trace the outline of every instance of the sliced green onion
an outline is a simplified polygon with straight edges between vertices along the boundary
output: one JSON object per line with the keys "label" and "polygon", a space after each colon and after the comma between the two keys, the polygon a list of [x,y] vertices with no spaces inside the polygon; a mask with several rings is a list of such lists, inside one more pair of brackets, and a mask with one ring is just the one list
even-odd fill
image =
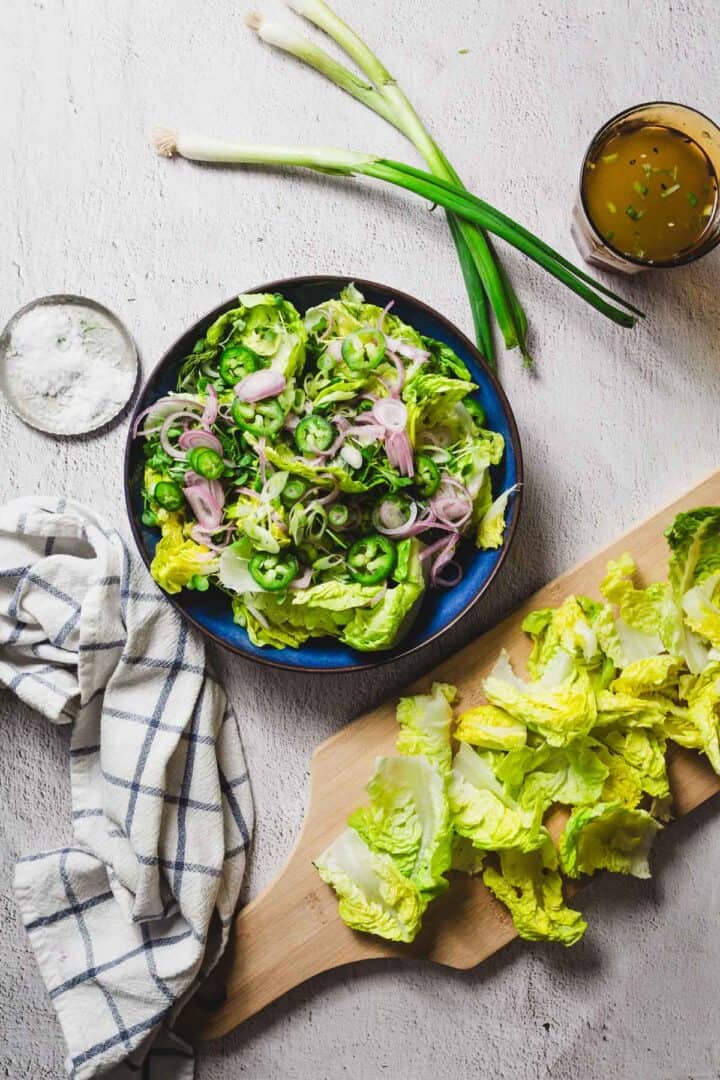
{"label": "sliced green onion", "polygon": [[673,194],[680,189],[680,184],[676,183],[671,186],[665,190],[661,191],[660,196],[662,198],[666,198]]}

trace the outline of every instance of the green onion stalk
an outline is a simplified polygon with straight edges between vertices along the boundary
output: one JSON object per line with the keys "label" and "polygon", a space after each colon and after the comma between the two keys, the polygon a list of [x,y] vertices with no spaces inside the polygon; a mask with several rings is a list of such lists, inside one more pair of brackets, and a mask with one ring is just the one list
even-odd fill
{"label": "green onion stalk", "polygon": [[[330,36],[347,54],[370,81],[366,82],[311,41],[283,23],[267,19],[257,13],[250,13],[245,21],[264,41],[294,56],[312,67],[384,119],[408,138],[424,158],[432,175],[462,187],[460,179],[424,125],[402,89],[378,58],[352,29],[322,0],[288,0],[292,8]],[[526,347],[527,319],[505,271],[482,230],[448,211],[448,221],[468,293],[478,347],[490,364],[494,366],[494,349],[488,309],[491,305],[507,348],[519,347],[526,365],[532,363]]]}
{"label": "green onion stalk", "polygon": [[393,184],[443,207],[462,222],[468,222],[514,246],[596,309],[620,326],[632,327],[642,312],[577,267],[529,231],[465,189],[404,163],[357,151],[322,147],[260,146],[200,135],[164,130],[155,133],[154,144],[159,154],[170,157],[177,155],[200,162],[300,167],[340,176],[364,176]]}

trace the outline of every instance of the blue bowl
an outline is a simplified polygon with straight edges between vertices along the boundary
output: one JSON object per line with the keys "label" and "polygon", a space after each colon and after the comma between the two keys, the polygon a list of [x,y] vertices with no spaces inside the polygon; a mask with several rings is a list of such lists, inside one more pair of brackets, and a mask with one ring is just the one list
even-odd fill
{"label": "blue bowl", "polygon": [[[458,550],[464,573],[461,583],[448,590],[428,590],[412,630],[395,648],[374,653],[361,653],[331,638],[313,639],[301,647],[279,650],[252,645],[245,630],[233,622],[228,596],[212,588],[206,593],[186,591],[168,598],[178,611],[204,634],[234,652],[273,667],[322,672],[339,672],[373,668],[416,651],[434,640],[457,622],[486,592],[504,560],[514,536],[520,511],[522,486],[511,497],[506,515],[507,525],[503,547],[494,551],[479,551],[468,541]],[[506,451],[501,463],[492,469],[493,491],[497,493],[522,482],[522,452],[516,424],[504,391],[470,340],[442,316],[417,299],[381,284],[339,276],[315,276],[284,279],[243,291],[280,293],[302,311],[335,295],[353,280],[368,301],[382,307],[394,300],[393,312],[421,333],[449,344],[468,366],[479,388],[475,396],[485,411],[488,428],[501,433],[506,439]],[[181,362],[213,321],[237,303],[235,296],[195,323],[164,355],[148,379],[137,401],[130,432],[137,414],[175,387]],[[141,493],[144,458],[140,439],[133,440],[129,434],[125,458],[125,493],[131,528],[142,558],[149,567],[159,537],[158,530],[142,524],[143,501]]]}

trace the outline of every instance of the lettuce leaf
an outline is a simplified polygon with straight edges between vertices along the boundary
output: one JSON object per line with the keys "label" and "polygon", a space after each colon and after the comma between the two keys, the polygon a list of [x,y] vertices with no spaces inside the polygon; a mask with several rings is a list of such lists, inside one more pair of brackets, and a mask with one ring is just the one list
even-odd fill
{"label": "lettuce leaf", "polygon": [[301,373],[304,365],[307,334],[303,321],[295,307],[279,294],[242,294],[239,298],[239,306],[221,315],[208,329],[205,336],[208,344],[215,347],[237,344],[243,345],[265,359],[268,366],[278,371],[288,379]]}
{"label": "lettuce leaf", "polygon": [[467,837],[461,836],[456,832],[452,833],[451,869],[460,872],[472,875],[479,874],[484,866],[486,856],[486,852],[477,849]]}
{"label": "lettuce leaf", "polygon": [[354,479],[348,469],[338,463],[315,466],[301,458],[291,449],[280,441],[273,444],[268,443],[265,448],[265,455],[270,463],[279,469],[300,477],[314,484],[327,485],[335,482],[341,491],[348,493],[360,493],[368,490],[368,485],[358,480]]}
{"label": "lettuce leaf", "polygon": [[448,888],[448,882],[444,875],[450,866],[452,830],[444,780],[438,770],[423,755],[376,758],[375,771],[367,787],[371,805],[355,811],[347,821],[374,851],[384,852],[392,856],[401,872],[415,884],[428,901]]}
{"label": "lettuce leaf", "polygon": [[150,569],[151,575],[164,591],[171,595],[180,592],[196,575],[208,576],[218,569],[218,561],[209,548],[185,537],[182,517],[179,514],[161,510],[157,515],[161,529],[161,538],[157,545]]}
{"label": "lettuce leaf", "polygon": [[597,711],[595,696],[590,678],[585,670],[571,670],[569,676],[555,686],[546,686],[539,682],[525,683],[515,676],[506,653],[503,652],[491,673],[484,681],[485,694],[490,703],[502,709],[540,735],[552,746],[564,746],[589,732],[596,721]]}
{"label": "lettuce leaf", "polygon": [[525,809],[540,807],[543,812],[554,802],[573,806],[598,801],[609,773],[608,767],[597,754],[594,741],[578,739],[565,748],[555,748],[545,745],[534,748],[527,747],[509,752],[497,767],[497,776],[511,796]]}
{"label": "lettuce leaf", "polygon": [[[705,507],[678,515],[666,534],[671,553],[669,568],[670,583],[677,601],[683,611],[686,624],[692,634],[708,641],[716,648],[720,648],[720,521],[720,507]],[[691,670],[698,671],[700,667],[691,665]]]}
{"label": "lettuce leaf", "polygon": [[465,711],[459,716],[454,736],[457,741],[469,743],[474,746],[487,749],[511,750],[525,746],[527,739],[527,727],[504,710],[492,705],[483,705]]}
{"label": "lettuce leaf", "polygon": [[702,749],[716,773],[720,774],[720,661],[711,662],[703,673],[686,681],[684,689],[688,706],[688,718],[697,731]]}
{"label": "lettuce leaf", "polygon": [[681,661],[670,655],[664,654],[634,661],[625,666],[621,673],[611,684],[611,688],[615,693],[638,697],[644,694],[671,694],[677,692],[679,675],[683,665]]}
{"label": "lettuce leaf", "polygon": [[657,799],[669,799],[670,792],[665,760],[666,742],[664,735],[647,728],[629,727],[618,726],[603,732],[600,741],[614,754],[623,759],[626,764],[635,770],[637,780],[642,791]]}
{"label": "lettuce leaf", "polygon": [[483,550],[496,549],[502,545],[505,528],[505,513],[510,496],[518,490],[518,484],[507,489],[494,500],[481,519],[478,525],[476,537],[476,545]]}
{"label": "lettuce leaf", "polygon": [[568,876],[575,878],[604,869],[643,878],[649,877],[648,853],[653,840],[661,826],[648,812],[640,809],[630,809],[618,803],[599,803],[593,806],[576,808],[571,814],[559,843],[560,862],[563,870]]}
{"label": "lettuce leaf", "polygon": [[415,539],[408,546],[404,569],[405,579],[387,590],[381,600],[370,607],[356,608],[350,621],[345,625],[341,637],[343,642],[360,651],[371,651],[388,648],[397,644],[410,629],[418,612],[425,590],[422,566],[419,556],[420,543]]}
{"label": "lettuce leaf", "polygon": [[401,698],[397,707],[397,721],[401,728],[396,742],[399,753],[409,755],[420,754],[436,765],[443,775],[449,774],[452,761],[452,753],[450,732],[453,720],[452,705],[457,693],[456,688],[448,684],[434,683],[430,694]]}
{"label": "lettuce leaf", "polygon": [[540,850],[527,853],[511,850],[502,852],[499,857],[499,870],[493,866],[486,868],[483,874],[483,882],[509,910],[519,936],[528,940],[546,940],[559,942],[566,946],[574,945],[583,935],[587,926],[580,912],[568,907],[563,897],[562,880],[557,869],[557,856],[549,840]]}
{"label": "lettuce leaf", "polygon": [[541,812],[536,808],[525,810],[509,796],[487,762],[466,744],[462,744],[454,758],[448,791],[453,824],[456,831],[479,849],[493,851],[514,848],[524,851],[533,850],[544,843],[547,833],[541,824]]}
{"label": "lettuce leaf", "polygon": [[597,688],[602,688],[614,675],[614,665],[608,659],[602,647],[598,631],[598,623],[605,612],[603,605],[586,597],[569,596],[559,607],[539,610],[527,615],[521,626],[533,639],[533,647],[528,662],[528,669],[532,677],[552,686],[561,678],[568,677],[572,671],[586,670]]}
{"label": "lettuce leaf", "polygon": [[314,864],[322,879],[334,889],[339,898],[339,913],[344,922],[353,929],[375,934],[389,941],[411,942],[417,934],[425,905],[417,887],[401,873],[392,857],[372,850],[353,828],[347,828],[320,856]]}

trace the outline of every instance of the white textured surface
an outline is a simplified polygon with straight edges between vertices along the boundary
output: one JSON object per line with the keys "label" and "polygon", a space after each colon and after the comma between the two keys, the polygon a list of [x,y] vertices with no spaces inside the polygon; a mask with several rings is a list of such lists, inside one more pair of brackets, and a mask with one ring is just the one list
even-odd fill
{"label": "white textured surface", "polygon": [[[469,330],[463,290],[443,221],[419,202],[365,183],[159,162],[148,149],[147,133],[156,122],[257,139],[334,143],[410,156],[398,136],[314,74],[262,48],[242,25],[243,4],[232,0],[3,0],[0,45],[0,321],[38,294],[66,290],[90,295],[118,311],[137,337],[145,372],[187,324],[233,292],[285,275],[332,271],[374,278],[414,293]],[[582,901],[592,925],[583,944],[568,952],[516,943],[471,974],[389,963],[319,977],[200,1054],[199,1080],[236,1076],[265,1080],[493,1077],[497,1080],[715,1078],[720,1070],[717,1000],[720,978],[718,807],[711,805],[660,838],[652,883],[604,879]],[[436,649],[395,667],[343,680],[275,673],[222,656],[227,689],[245,719],[246,741],[259,818],[249,889],[254,894],[280,867],[303,817],[309,750],[354,713],[392,691],[491,623],[523,596],[699,479],[718,464],[718,255],[691,268],[621,285],[648,311],[647,324],[632,333],[615,328],[512,254],[507,259],[534,326],[535,377],[504,357],[501,371],[523,435],[527,483],[523,518],[512,556],[488,600]],[[338,1],[395,66],[467,182],[574,258],[568,225],[579,160],[594,129],[627,104],[664,96],[717,112],[717,6],[709,0],[561,1],[395,0],[393,18],[386,0]],[[9,885],[14,857],[68,836],[66,739],[3,693],[0,828],[2,875],[0,962],[0,1076],[61,1078],[63,1051],[56,1023],[16,916]],[[96,437],[58,442],[27,429],[0,403],[1,495],[63,490],[94,505],[123,526],[121,465],[126,423]]]}

